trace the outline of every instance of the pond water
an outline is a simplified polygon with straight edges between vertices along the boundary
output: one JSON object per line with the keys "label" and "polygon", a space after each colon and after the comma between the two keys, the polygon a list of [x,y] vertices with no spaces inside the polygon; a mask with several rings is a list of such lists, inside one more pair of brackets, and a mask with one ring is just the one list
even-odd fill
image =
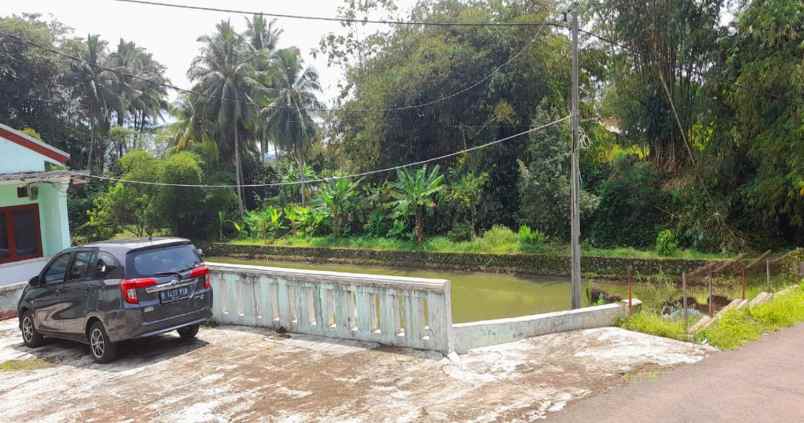
{"label": "pond water", "polygon": [[[569,278],[554,277],[523,276],[495,273],[446,271],[425,269],[408,269],[391,267],[339,264],[317,264],[259,259],[248,260],[219,257],[209,257],[207,261],[237,264],[246,264],[288,268],[356,273],[448,279],[452,284],[453,321],[458,323],[521,316],[556,311],[566,310],[570,308],[570,289]],[[627,289],[623,284],[594,282],[594,287],[625,298]],[[585,307],[589,301],[584,293],[583,300]],[[590,285],[585,281],[584,291]]]}

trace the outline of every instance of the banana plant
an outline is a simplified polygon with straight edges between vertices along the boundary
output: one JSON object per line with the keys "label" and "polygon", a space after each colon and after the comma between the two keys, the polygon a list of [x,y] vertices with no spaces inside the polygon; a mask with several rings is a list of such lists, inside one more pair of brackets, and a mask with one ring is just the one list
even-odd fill
{"label": "banana plant", "polygon": [[403,169],[398,170],[398,179],[392,183],[393,190],[392,194],[395,199],[396,212],[400,216],[415,216],[415,237],[418,243],[422,243],[424,239],[424,218],[426,209],[435,207],[434,196],[444,188],[444,177],[441,173],[438,164],[428,171],[427,165],[414,171]]}

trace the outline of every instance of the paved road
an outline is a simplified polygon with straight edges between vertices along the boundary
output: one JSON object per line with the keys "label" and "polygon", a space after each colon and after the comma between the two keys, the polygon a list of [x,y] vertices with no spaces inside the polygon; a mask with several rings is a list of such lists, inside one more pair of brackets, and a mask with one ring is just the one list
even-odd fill
{"label": "paved road", "polygon": [[656,377],[618,387],[604,394],[574,403],[562,412],[550,417],[549,422],[761,422],[804,422],[804,324],[768,336],[739,350],[715,354],[699,363],[678,368]]}

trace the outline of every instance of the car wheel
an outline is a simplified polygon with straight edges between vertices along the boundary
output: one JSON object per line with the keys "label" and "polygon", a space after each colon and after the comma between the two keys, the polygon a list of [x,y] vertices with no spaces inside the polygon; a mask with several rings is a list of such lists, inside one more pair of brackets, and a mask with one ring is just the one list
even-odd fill
{"label": "car wheel", "polygon": [[182,340],[191,340],[196,337],[199,330],[199,325],[194,325],[190,326],[184,327],[177,330]]}
{"label": "car wheel", "polygon": [[117,344],[111,342],[102,324],[96,321],[91,325],[88,335],[88,339],[90,348],[90,352],[94,360],[99,363],[107,363],[112,361],[116,358],[117,348]]}
{"label": "car wheel", "polygon": [[27,311],[23,314],[20,326],[24,343],[27,347],[35,348],[42,345],[44,343],[44,339],[35,328],[32,312]]}

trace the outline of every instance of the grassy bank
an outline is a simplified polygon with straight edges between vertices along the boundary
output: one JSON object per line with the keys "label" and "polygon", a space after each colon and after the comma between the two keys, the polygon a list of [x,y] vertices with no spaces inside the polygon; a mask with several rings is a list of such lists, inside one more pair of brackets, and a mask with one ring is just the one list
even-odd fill
{"label": "grassy bank", "polygon": [[[247,239],[230,241],[234,245],[272,245],[276,246],[382,250],[389,251],[416,251],[458,253],[519,254],[533,253],[563,256],[570,254],[568,245],[555,243],[527,244],[520,242],[514,234],[496,233],[490,231],[482,236],[470,241],[456,242],[444,237],[429,238],[419,245],[412,241],[384,238],[356,237],[286,237],[274,240]],[[656,259],[674,258],[679,259],[714,259],[729,258],[728,254],[704,253],[693,250],[679,250],[669,256],[659,256],[654,250],[640,250],[632,248],[596,248],[584,245],[583,250],[584,256]]]}
{"label": "grassy bank", "polygon": [[734,349],[759,338],[762,334],[775,331],[804,322],[804,280],[800,285],[790,291],[776,296],[769,302],[750,309],[732,310],[725,313],[722,318],[696,336],[696,340],[707,343],[722,349]]}
{"label": "grassy bank", "polygon": [[[717,321],[705,330],[695,335],[694,342],[706,343],[721,349],[734,349],[760,338],[762,334],[772,332],[804,322],[804,281],[799,285],[789,291],[776,295],[770,302],[754,307],[728,311]],[[689,336],[684,332],[684,322],[666,319],[652,310],[647,310],[628,317],[620,321],[620,326],[626,329],[679,340],[689,340]],[[690,325],[695,324],[691,320]]]}

